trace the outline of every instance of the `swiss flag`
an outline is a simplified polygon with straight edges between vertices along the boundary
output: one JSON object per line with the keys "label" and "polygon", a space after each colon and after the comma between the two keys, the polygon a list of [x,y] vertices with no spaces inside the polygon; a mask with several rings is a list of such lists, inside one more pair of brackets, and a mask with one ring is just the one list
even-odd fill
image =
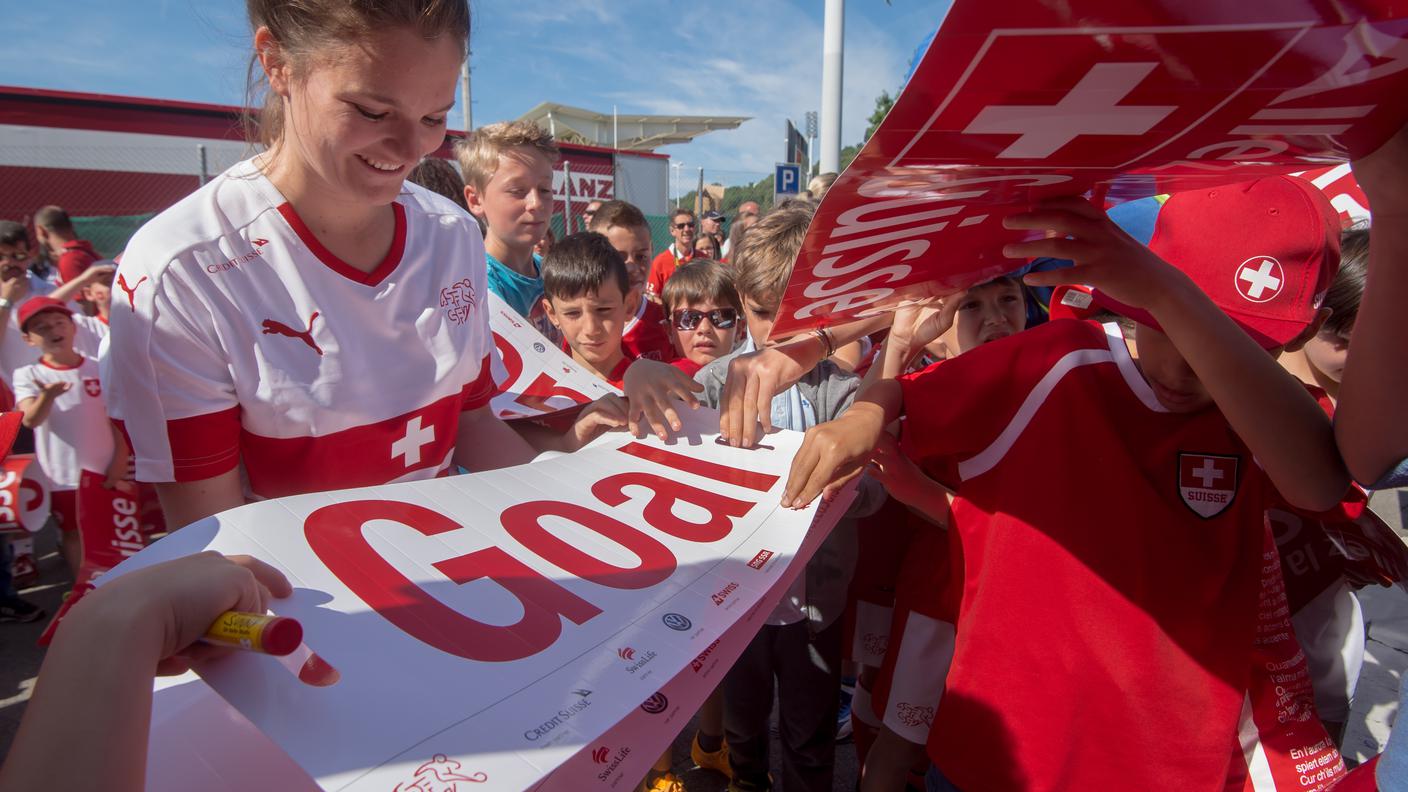
{"label": "swiss flag", "polygon": [[1216,516],[1230,506],[1237,493],[1238,457],[1193,453],[1179,453],[1179,492],[1184,504],[1204,519]]}

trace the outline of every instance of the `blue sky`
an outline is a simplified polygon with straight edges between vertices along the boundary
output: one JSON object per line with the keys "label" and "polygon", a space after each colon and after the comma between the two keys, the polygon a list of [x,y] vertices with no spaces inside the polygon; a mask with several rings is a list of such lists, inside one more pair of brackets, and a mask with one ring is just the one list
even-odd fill
{"label": "blue sky", "polygon": [[[661,2],[657,0],[473,0],[472,60],[475,125],[517,117],[542,100],[607,112],[703,115],[737,115],[754,117],[737,130],[711,133],[689,144],[659,149],[692,172],[702,165],[707,179],[734,183],[761,178],[783,154],[784,118],[801,124],[806,110],[820,110],[823,0],[718,0],[708,3]],[[250,41],[242,3],[231,0],[67,0],[49,3],[21,3],[8,10],[6,44],[0,48],[0,82],[22,86],[222,103],[241,103]],[[858,142],[879,91],[896,90],[921,39],[937,24],[950,0],[851,0],[847,3],[843,143]],[[454,111],[451,127],[459,128],[459,110]]]}

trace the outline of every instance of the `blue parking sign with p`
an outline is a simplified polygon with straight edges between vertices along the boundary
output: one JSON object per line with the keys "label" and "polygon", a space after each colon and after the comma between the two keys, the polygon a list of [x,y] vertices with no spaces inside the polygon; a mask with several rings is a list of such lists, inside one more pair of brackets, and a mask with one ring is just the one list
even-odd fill
{"label": "blue parking sign with p", "polygon": [[801,192],[801,165],[794,163],[777,163],[775,171],[775,194],[781,196],[795,196]]}

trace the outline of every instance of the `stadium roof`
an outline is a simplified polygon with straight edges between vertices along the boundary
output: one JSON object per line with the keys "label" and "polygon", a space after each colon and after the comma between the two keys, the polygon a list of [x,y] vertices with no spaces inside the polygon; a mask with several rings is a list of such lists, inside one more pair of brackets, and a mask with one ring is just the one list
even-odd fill
{"label": "stadium roof", "polygon": [[545,101],[521,116],[519,120],[532,121],[546,129],[559,141],[648,153],[660,146],[683,143],[708,132],[736,128],[750,117],[716,116],[612,115]]}

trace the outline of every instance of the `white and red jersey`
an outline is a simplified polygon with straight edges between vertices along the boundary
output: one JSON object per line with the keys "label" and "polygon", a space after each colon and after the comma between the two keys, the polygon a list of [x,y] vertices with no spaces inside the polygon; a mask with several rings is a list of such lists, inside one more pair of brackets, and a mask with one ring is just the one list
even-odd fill
{"label": "white and red jersey", "polygon": [[97,362],[85,356],[77,366],[59,367],[41,361],[20,367],[14,373],[16,402],[38,397],[45,385],[61,381],[69,384],[68,390],[55,398],[47,417],[35,430],[35,444],[40,467],[51,481],[55,490],[77,489],[82,469],[101,474],[107,470],[115,451],[112,429],[107,416]]}
{"label": "white and red jersey", "polygon": [[144,226],[130,242],[118,271],[111,316],[112,337],[102,364],[111,413],[133,445],[137,479],[146,482],[196,481],[243,466],[252,495],[262,498],[433,477],[449,468],[461,411],[486,406],[494,390],[488,359],[493,347],[486,303],[486,272],[482,239],[470,218],[447,200],[408,182],[393,205],[396,235],[384,260],[369,274],[353,268],[325,249],[251,160],[237,165]]}
{"label": "white and red jersey", "polygon": [[[13,307],[9,313],[8,326],[0,342],[0,379],[13,390],[14,386],[13,375],[16,369],[34,362],[39,356],[38,350],[27,343],[18,325],[17,315],[20,303],[33,297],[46,295],[54,290],[53,284],[31,272],[28,276],[30,284],[29,294]],[[81,355],[97,360],[101,341],[108,333],[107,325],[96,318],[83,315],[76,304],[68,303],[74,310],[72,317],[77,331],[74,340],[74,349]]]}
{"label": "white and red jersey", "polygon": [[907,412],[903,446],[930,474],[956,489],[952,528],[962,557],[961,594],[952,664],[930,734],[929,753],[947,777],[960,789],[1219,789],[1225,784],[1249,678],[1261,575],[1266,479],[1221,413],[1213,407],[1187,416],[1163,409],[1133,362],[1117,327],[1060,320],[990,344],[901,381]]}

